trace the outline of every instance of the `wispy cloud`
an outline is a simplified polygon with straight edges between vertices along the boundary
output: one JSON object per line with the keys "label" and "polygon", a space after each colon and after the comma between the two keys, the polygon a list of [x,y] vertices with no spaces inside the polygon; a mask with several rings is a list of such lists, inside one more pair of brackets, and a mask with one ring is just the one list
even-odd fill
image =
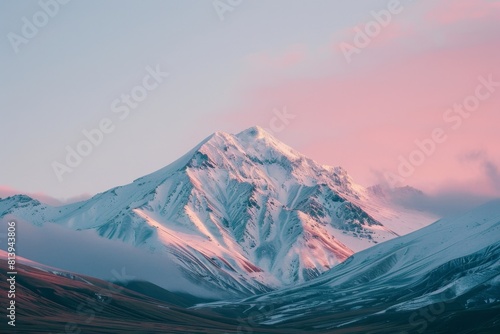
{"label": "wispy cloud", "polygon": [[447,0],[443,1],[440,1],[433,4],[434,9],[428,13],[427,18],[435,21],[441,24],[450,24],[468,22],[477,22],[478,20],[485,21],[492,19],[498,19],[500,16],[500,2],[492,0]]}
{"label": "wispy cloud", "polygon": [[471,193],[469,189],[459,186],[454,186],[444,187],[433,193],[429,194],[411,187],[392,188],[382,185],[385,194],[385,198],[390,202],[398,206],[408,209],[427,212],[443,217],[458,215],[475,208],[500,196],[477,194]]}
{"label": "wispy cloud", "polygon": [[492,189],[500,195],[500,169],[498,164],[494,160],[490,158],[487,152],[483,150],[476,150],[465,153],[460,159],[466,163],[477,163],[484,172],[486,182],[490,185]]}

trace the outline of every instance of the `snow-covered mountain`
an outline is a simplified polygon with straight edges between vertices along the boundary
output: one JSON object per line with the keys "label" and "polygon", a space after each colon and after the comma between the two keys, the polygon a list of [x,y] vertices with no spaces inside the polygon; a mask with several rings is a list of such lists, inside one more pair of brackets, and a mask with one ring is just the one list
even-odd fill
{"label": "snow-covered mountain", "polygon": [[262,291],[306,281],[317,276],[345,260],[355,252],[412,231],[434,221],[434,217],[411,211],[401,213],[393,209],[370,191],[354,183],[346,171],[339,167],[323,166],[290,148],[259,127],[253,127],[235,135],[218,132],[207,138],[179,160],[160,170],[136,180],[131,184],[106,191],[86,201],[59,207],[51,207],[24,195],[13,196],[0,201],[0,219],[25,221],[40,226],[55,224],[75,230],[90,230],[107,239],[119,240],[150,252],[162,254],[175,262],[187,278],[209,288],[213,287],[239,295]]}
{"label": "snow-covered mountain", "polygon": [[[319,277],[305,283],[236,302],[222,302],[198,307],[215,309],[221,312],[234,314],[234,310],[243,310],[242,319],[253,312],[259,315],[252,320],[258,324],[287,326],[295,328],[333,330],[349,332],[345,328],[357,328],[357,332],[367,332],[362,329],[365,324],[380,325],[374,333],[393,333],[424,332],[428,327],[439,326],[446,328],[445,321],[467,315],[478,321],[482,315],[486,315],[484,326],[499,327],[500,291],[500,200],[496,200],[458,217],[444,219],[422,229],[355,254],[346,261]],[[465,322],[455,321],[461,330],[471,325]],[[448,328],[446,332],[459,332]],[[484,333],[497,332],[485,329]],[[470,334],[477,331],[463,331]],[[444,332],[439,330],[431,332]]]}

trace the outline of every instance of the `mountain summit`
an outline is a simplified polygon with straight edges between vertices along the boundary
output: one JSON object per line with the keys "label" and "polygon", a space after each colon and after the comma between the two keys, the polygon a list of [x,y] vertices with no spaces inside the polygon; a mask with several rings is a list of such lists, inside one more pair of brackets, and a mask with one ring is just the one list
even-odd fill
{"label": "mountain summit", "polygon": [[222,132],[214,133],[181,158],[163,169],[138,179],[129,185],[118,187],[97,195],[86,201],[55,208],[38,203],[10,198],[0,201],[0,219],[20,219],[42,226],[49,223],[61,225],[74,230],[91,230],[104,238],[118,240],[152,252],[161,254],[174,261],[188,279],[206,287],[239,295],[253,293],[309,280],[348,258],[354,252],[417,228],[398,216],[391,216],[389,208],[385,208],[362,187],[355,184],[345,170],[339,167],[322,166],[279,141],[260,127],[253,127],[234,135]]}

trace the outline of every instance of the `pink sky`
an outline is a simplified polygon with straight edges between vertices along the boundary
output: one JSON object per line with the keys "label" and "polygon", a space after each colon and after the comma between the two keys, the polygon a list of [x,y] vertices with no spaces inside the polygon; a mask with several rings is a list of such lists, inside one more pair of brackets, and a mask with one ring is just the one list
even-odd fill
{"label": "pink sky", "polygon": [[[368,185],[383,181],[383,172],[397,172],[399,155],[407,157],[416,147],[414,141],[430,138],[433,128],[442,128],[448,136],[446,142],[437,145],[436,152],[428,157],[423,164],[417,167],[414,174],[404,181],[409,184],[430,192],[437,192],[446,189],[466,189],[470,192],[485,195],[500,195],[495,168],[500,165],[499,145],[500,141],[500,86],[455,130],[442,118],[448,108],[474,94],[481,75],[500,83],[500,3],[488,1],[442,1],[438,4],[426,3],[413,4],[395,17],[368,46],[352,57],[352,62],[348,64],[340,51],[339,42],[351,42],[355,32],[351,28],[332,35],[332,43],[321,47],[294,45],[280,51],[262,51],[247,57],[244,64],[248,70],[240,77],[241,101],[223,116],[224,121],[243,127],[256,123],[266,126],[272,116],[271,109],[283,107],[297,116],[284,131],[275,135],[320,163],[344,166],[358,182]],[[358,26],[363,27],[365,23],[361,21]]]}

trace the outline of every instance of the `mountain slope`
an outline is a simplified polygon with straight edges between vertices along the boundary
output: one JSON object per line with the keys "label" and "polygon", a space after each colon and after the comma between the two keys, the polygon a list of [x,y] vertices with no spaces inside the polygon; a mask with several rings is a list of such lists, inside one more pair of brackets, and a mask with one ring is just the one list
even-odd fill
{"label": "mountain slope", "polygon": [[[407,223],[374,197],[364,188],[355,184],[342,168],[323,166],[295,151],[258,127],[253,127],[235,135],[218,132],[207,138],[179,160],[164,168],[122,187],[118,187],[97,195],[86,201],[56,208],[45,205],[26,196],[14,196],[0,201],[0,219],[25,221],[40,226],[51,223],[77,230],[90,230],[107,239],[119,240],[150,252],[162,254],[175,262],[187,278],[209,288],[213,287],[237,295],[260,292],[294,283],[307,281],[346,259],[355,252],[420,227],[413,223],[428,224],[433,220],[420,214],[406,213]],[[390,227],[384,226],[386,220]]]}
{"label": "mountain slope", "polygon": [[[500,199],[487,204],[459,217],[444,219],[415,232],[358,253],[323,275],[306,283],[233,303],[219,303],[203,306],[225,314],[242,312],[244,316],[265,309],[269,312],[260,313],[257,323],[270,325],[310,329],[341,329],[383,322],[390,318],[392,329],[382,327],[372,333],[395,332],[403,329],[421,333],[428,328],[443,326],[443,322],[453,319],[457,332],[471,333],[483,326],[490,328],[484,332],[495,332],[491,328],[500,328],[500,223]],[[473,314],[485,316],[482,323],[462,323],[459,317],[473,318]]]}

